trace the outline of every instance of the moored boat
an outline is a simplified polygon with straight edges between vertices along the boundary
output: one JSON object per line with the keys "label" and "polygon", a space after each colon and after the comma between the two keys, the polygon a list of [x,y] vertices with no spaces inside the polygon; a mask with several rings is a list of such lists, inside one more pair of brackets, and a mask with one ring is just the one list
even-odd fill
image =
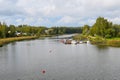
{"label": "moored boat", "polygon": [[77,41],[73,40],[72,39],[71,44],[77,44]]}

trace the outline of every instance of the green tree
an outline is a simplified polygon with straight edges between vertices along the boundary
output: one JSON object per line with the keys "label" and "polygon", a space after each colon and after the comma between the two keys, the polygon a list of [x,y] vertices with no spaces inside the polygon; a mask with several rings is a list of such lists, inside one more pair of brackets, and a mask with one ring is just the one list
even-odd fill
{"label": "green tree", "polygon": [[15,37],[15,34],[16,30],[14,25],[10,25],[8,29],[7,37]]}
{"label": "green tree", "polygon": [[116,24],[115,24],[111,27],[113,28],[115,32],[114,31],[115,36],[113,37],[120,37],[120,25]]}
{"label": "green tree", "polygon": [[[102,17],[98,17],[95,24],[93,25],[90,31],[91,35],[96,35],[104,37],[109,34],[108,33],[108,32],[106,34],[106,30],[111,28],[112,28],[112,23],[107,21],[107,19],[105,19]],[[107,30],[109,31],[111,30]],[[109,35],[111,35],[110,33]]]}
{"label": "green tree", "polygon": [[88,35],[90,31],[90,26],[88,25],[84,25],[83,29],[82,30],[82,34],[84,35]]}
{"label": "green tree", "polygon": [[7,30],[7,26],[4,22],[3,24],[1,23],[0,23],[0,38],[6,38]]}

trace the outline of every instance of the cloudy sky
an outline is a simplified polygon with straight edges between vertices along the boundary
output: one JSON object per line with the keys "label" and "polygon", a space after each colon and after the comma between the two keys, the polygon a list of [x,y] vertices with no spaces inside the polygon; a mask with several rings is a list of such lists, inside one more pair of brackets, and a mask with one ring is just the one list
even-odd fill
{"label": "cloudy sky", "polygon": [[100,16],[107,18],[108,20],[113,22],[114,23],[120,24],[120,0],[0,0],[0,21],[2,22],[6,22],[8,25],[11,24],[17,25],[22,24],[26,24],[38,26],[45,26],[49,27],[56,26],[83,26],[84,24],[93,25],[93,23],[95,23],[96,18]]}

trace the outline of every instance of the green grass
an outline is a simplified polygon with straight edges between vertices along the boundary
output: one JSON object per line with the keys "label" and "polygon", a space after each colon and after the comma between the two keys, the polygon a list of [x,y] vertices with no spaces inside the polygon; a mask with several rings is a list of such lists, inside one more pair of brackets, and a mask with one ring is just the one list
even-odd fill
{"label": "green grass", "polygon": [[18,37],[8,38],[0,39],[0,47],[1,47],[5,44],[7,44],[11,42],[19,41],[26,40],[35,39],[39,37],[33,36],[26,36],[24,37]]}
{"label": "green grass", "polygon": [[110,46],[115,47],[120,47],[120,38],[111,38],[107,39],[103,38],[98,37],[100,38],[96,37],[94,38],[93,38],[89,41],[93,44],[98,45]]}
{"label": "green grass", "polygon": [[120,38],[118,37],[114,38],[110,38],[106,40],[120,40]]}
{"label": "green grass", "polygon": [[120,38],[110,38],[112,39],[107,39],[107,45],[109,46],[116,47],[120,47]]}

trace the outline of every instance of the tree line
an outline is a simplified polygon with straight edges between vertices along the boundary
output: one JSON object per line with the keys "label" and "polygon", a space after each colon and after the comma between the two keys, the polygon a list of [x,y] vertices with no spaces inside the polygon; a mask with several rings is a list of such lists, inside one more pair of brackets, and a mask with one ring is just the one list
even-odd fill
{"label": "tree line", "polygon": [[95,20],[97,21],[92,25],[94,26],[84,25],[82,30],[82,34],[86,35],[99,36],[104,37],[102,38],[107,38],[120,37],[120,25],[116,24],[114,24],[103,17],[99,17]]}
{"label": "tree line", "polygon": [[47,28],[42,26],[38,27],[26,25],[21,25],[17,26],[13,25],[9,25],[9,26],[5,23],[0,23],[0,38],[14,37],[25,36],[30,36],[44,34],[44,32],[43,31]]}
{"label": "tree line", "polygon": [[50,35],[56,35],[67,34],[78,33],[82,33],[82,28],[80,27],[71,27],[57,26],[49,28],[48,28],[44,26],[37,26],[23,25],[19,25],[17,26],[13,25],[9,25],[9,26],[5,23],[1,23],[0,21],[0,38],[16,37],[23,36],[38,36],[47,35],[45,36]]}
{"label": "tree line", "polygon": [[82,27],[69,27],[59,26],[61,27],[57,26],[59,27],[52,27],[48,29],[48,34],[52,35],[56,35],[69,34],[78,33],[82,33]]}

